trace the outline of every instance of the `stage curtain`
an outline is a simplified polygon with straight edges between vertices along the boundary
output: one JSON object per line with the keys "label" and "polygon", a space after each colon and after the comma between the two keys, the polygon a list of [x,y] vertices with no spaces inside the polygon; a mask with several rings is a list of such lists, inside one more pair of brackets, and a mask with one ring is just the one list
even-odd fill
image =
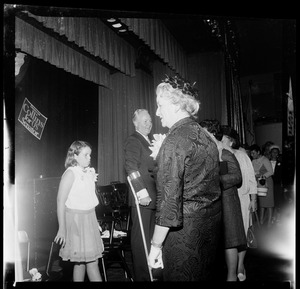
{"label": "stage curtain", "polygon": [[228,124],[237,131],[240,137],[240,140],[242,144],[246,142],[245,133],[244,119],[243,114],[243,107],[241,97],[241,93],[240,80],[237,72],[227,54],[225,61],[226,80],[227,96],[227,101],[228,105],[227,109],[228,115],[227,120],[228,118]]}
{"label": "stage curtain", "polygon": [[198,120],[200,121],[206,119],[217,119],[223,124],[227,124],[227,109],[226,94],[225,71],[224,57],[222,52],[209,52],[205,53],[199,53],[189,56],[188,61],[188,70],[189,80],[191,83],[196,82],[195,86],[198,90],[198,96],[201,103],[198,115]]}
{"label": "stage curtain", "polygon": [[120,18],[121,22],[128,26],[128,29],[132,31],[149,46],[152,51],[157,55],[172,69],[183,77],[187,77],[187,63],[186,54],[183,49],[180,45],[168,30],[159,19],[150,19],[128,18]]}
{"label": "stage curtain", "polygon": [[[26,70],[23,79],[16,85],[14,102],[15,108],[14,116],[15,148],[15,152],[14,156],[16,181],[22,181],[37,178],[41,175],[44,177],[60,177],[64,171],[64,162],[67,150],[70,145],[74,140],[78,139],[87,140],[93,147],[92,166],[97,167],[96,160],[97,162],[98,102],[98,86],[79,77],[66,72],[39,59],[26,55],[24,64],[20,70],[20,75]],[[19,118],[25,98],[34,106],[37,111],[44,115],[47,119],[41,138],[37,138],[25,128],[19,120]]]}
{"label": "stage curtain", "polygon": [[113,67],[128,75],[133,76],[135,75],[135,67],[134,65],[136,56],[134,48],[131,46],[103,23],[100,19],[87,17],[51,17],[37,16],[27,12],[29,16],[34,18],[48,28],[52,29],[61,35],[64,35],[70,42],[74,42],[80,47],[84,47],[84,49],[93,55],[99,57]]}
{"label": "stage curtain", "polygon": [[21,51],[43,60],[55,66],[73,74],[82,77],[82,78],[93,82],[97,84],[109,87],[109,71],[108,69],[93,61],[89,58],[67,46],[21,19],[16,16],[15,25],[15,45],[16,49],[20,49]]}
{"label": "stage curtain", "polygon": [[[126,177],[124,169],[124,164],[123,143],[128,136],[134,132],[134,126],[132,122],[132,117],[135,110],[139,108],[143,108],[147,109],[152,117],[155,118],[156,102],[155,93],[153,87],[153,77],[141,70],[136,70],[136,76],[133,78],[120,73],[113,74],[111,77],[112,79],[113,89],[108,89],[103,87],[99,87],[99,115],[98,138],[98,160],[99,184],[108,184],[112,181],[125,181]],[[153,125],[152,133],[155,133],[156,129]]]}
{"label": "stage curtain", "polygon": [[113,89],[108,89],[104,87],[99,87],[99,115],[98,138],[98,161],[99,183],[104,184],[108,184],[112,181],[126,181],[126,177],[124,169],[124,161],[123,144],[126,138],[134,132],[134,126],[132,122],[132,117],[135,110],[139,108],[144,108],[148,110],[153,122],[152,134],[159,133],[166,133],[169,129],[161,127],[161,121],[156,115],[156,95],[155,90],[158,84],[164,79],[166,74],[171,75],[176,74],[167,66],[158,60],[153,63],[153,72],[151,75],[137,68],[135,77],[129,77],[121,73],[116,73],[111,76]]}

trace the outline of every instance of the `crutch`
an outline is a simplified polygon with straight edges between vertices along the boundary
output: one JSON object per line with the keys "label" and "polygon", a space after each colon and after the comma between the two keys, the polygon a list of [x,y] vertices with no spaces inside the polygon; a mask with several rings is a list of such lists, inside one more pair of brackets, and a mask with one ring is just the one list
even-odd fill
{"label": "crutch", "polygon": [[[140,211],[139,202],[137,198],[136,192],[133,186],[130,176],[128,176],[127,179],[130,185],[132,193],[134,197],[136,205],[141,231],[143,242],[145,252],[146,260],[148,260],[148,253],[146,241],[144,232],[142,220]],[[152,272],[150,267],[148,266],[149,273],[150,277],[150,281],[153,282],[153,277]]]}

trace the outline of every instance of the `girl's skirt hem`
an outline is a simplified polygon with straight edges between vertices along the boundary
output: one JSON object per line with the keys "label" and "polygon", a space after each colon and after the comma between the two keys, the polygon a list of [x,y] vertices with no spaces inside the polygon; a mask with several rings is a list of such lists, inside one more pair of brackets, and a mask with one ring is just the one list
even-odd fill
{"label": "girl's skirt hem", "polygon": [[102,254],[104,250],[103,242],[101,238],[98,222],[96,216],[95,209],[87,210],[77,210],[66,208],[65,212],[66,228],[66,243],[64,247],[60,249],[59,256],[64,260],[69,260],[73,262],[90,262],[102,257]]}
{"label": "girl's skirt hem", "polygon": [[98,260],[98,259],[104,257],[102,256],[104,255],[100,254],[97,256],[89,258],[85,258],[84,260],[81,258],[82,259],[78,258],[65,258],[61,256],[61,257],[63,261],[78,262],[86,262],[84,263],[92,262]]}

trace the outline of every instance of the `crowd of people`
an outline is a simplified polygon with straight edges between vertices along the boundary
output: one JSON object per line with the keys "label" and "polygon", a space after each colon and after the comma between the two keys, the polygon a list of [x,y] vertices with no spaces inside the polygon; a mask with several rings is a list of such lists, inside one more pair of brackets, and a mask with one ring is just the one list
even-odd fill
{"label": "crowd of people", "polygon": [[[257,144],[250,145],[247,152],[241,145],[238,132],[228,125],[221,125],[217,119],[209,119],[198,121],[197,117],[200,104],[195,87],[181,78],[167,76],[156,88],[156,116],[160,118],[162,126],[168,128],[168,132],[158,145],[152,134],[152,119],[147,109],[137,109],[133,115],[134,133],[127,138],[124,144],[124,167],[127,176],[137,172],[142,184],[136,199],[130,194],[129,198],[132,220],[131,235],[134,281],[152,281],[152,270],[162,268],[162,281],[205,281],[212,280],[218,253],[222,252],[227,270],[226,281],[246,281],[246,269],[244,263],[247,250],[247,230],[249,226],[250,212],[259,211],[260,223],[268,228],[279,218],[283,199],[280,148],[273,143],[261,149]],[[93,193],[93,181],[88,173],[90,163],[91,147],[85,142],[76,141],[72,144],[68,152],[66,164],[67,169],[62,178],[57,199],[59,228],[55,241],[62,245],[60,256],[64,259],[75,263],[73,277],[74,281],[82,281],[86,271],[91,281],[102,281],[98,269],[98,258],[102,256],[103,248],[102,240],[97,233],[95,210],[97,200]],[[153,147],[157,150],[154,154]]]}

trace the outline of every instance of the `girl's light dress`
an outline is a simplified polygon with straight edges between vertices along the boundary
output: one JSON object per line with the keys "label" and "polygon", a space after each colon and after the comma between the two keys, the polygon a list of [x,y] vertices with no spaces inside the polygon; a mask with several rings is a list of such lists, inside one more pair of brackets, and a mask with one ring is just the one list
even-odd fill
{"label": "girl's light dress", "polygon": [[84,172],[80,167],[77,166],[73,167],[69,167],[66,171],[71,170],[75,176],[75,180],[72,186],[65,205],[65,214],[66,242],[65,246],[60,249],[59,255],[64,261],[81,262],[90,262],[102,257],[102,254],[104,249],[103,242],[100,235],[99,228],[96,216],[95,209],[99,202],[95,192],[95,183],[93,178],[93,174],[90,171]]}

